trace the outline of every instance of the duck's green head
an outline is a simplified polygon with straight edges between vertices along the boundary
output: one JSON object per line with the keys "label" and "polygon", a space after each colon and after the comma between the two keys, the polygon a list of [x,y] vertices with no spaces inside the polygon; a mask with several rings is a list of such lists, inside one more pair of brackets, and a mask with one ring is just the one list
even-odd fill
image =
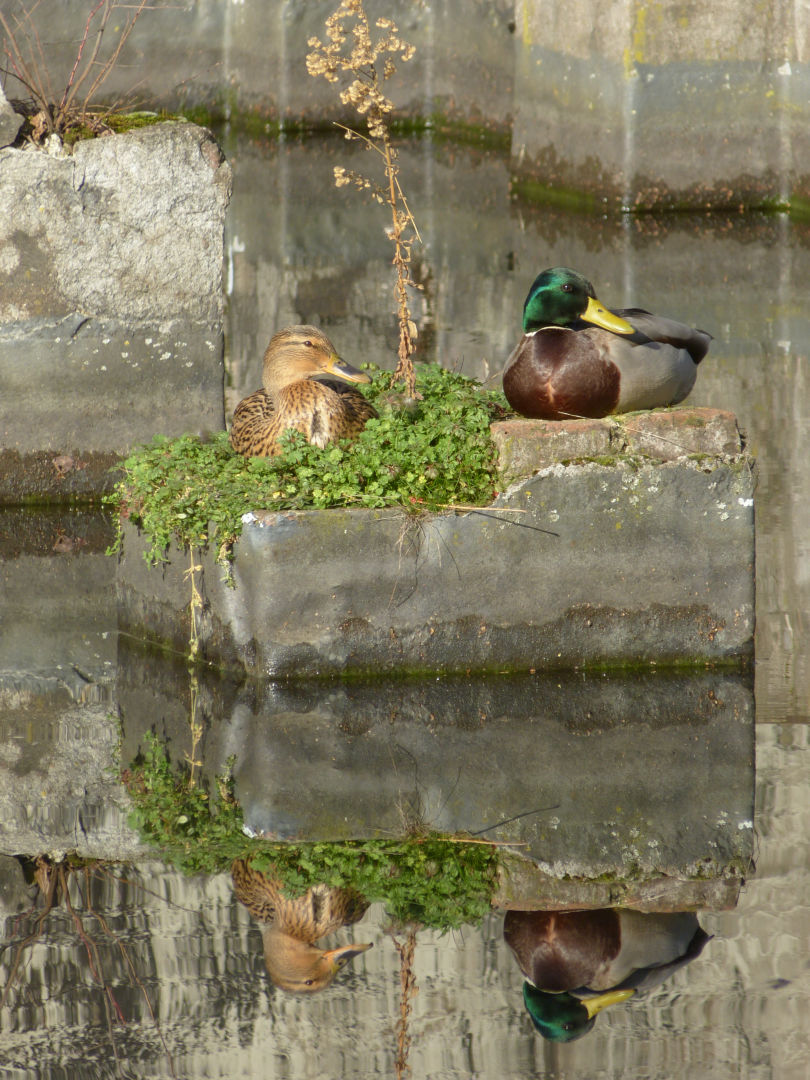
{"label": "duck's green head", "polygon": [[553,326],[570,327],[581,319],[618,334],[632,334],[636,331],[628,322],[608,310],[597,299],[592,285],[584,276],[567,267],[555,267],[542,271],[534,281],[525,300],[523,312],[523,332],[529,333],[544,327]]}
{"label": "duck's green head", "polygon": [[568,993],[552,993],[541,991],[528,982],[524,982],[523,991],[524,1003],[535,1027],[546,1040],[557,1042],[568,1042],[581,1038],[593,1028],[598,1012],[616,1003],[626,1000],[633,995],[634,990],[613,990],[597,995],[580,999]]}

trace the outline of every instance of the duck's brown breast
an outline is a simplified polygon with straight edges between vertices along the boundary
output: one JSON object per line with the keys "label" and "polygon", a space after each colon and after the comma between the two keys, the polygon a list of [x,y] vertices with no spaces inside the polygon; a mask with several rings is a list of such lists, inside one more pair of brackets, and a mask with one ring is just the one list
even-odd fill
{"label": "duck's brown breast", "polygon": [[604,909],[580,912],[508,911],[504,925],[504,938],[514,954],[523,974],[539,989],[551,992],[561,992],[591,986],[619,953],[621,946],[621,929],[616,911]]}
{"label": "duck's brown breast", "polygon": [[564,328],[549,327],[523,337],[507,362],[503,378],[504,393],[511,406],[522,415],[532,418],[558,420],[576,417],[598,418],[612,414],[619,400],[621,374],[599,345],[597,337],[590,330],[574,331]]}

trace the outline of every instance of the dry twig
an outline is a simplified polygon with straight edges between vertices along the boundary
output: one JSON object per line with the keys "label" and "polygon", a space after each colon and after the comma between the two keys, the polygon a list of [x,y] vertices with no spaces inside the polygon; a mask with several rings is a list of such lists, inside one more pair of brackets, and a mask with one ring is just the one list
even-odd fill
{"label": "dry twig", "polygon": [[385,182],[379,184],[360,173],[336,165],[334,172],[337,187],[352,184],[391,209],[391,226],[385,231],[394,246],[393,264],[396,272],[395,296],[399,333],[398,360],[394,379],[404,382],[409,397],[417,397],[412,357],[418,330],[410,312],[408,289],[422,288],[411,276],[411,251],[413,243],[420,240],[419,232],[400,183],[397,152],[391,141],[390,124],[393,103],[383,92],[380,86],[396,72],[394,57],[405,63],[414,56],[415,48],[401,38],[395,24],[388,18],[378,18],[374,26],[383,33],[374,41],[362,0],[342,0],[337,9],[326,21],[327,43],[314,36],[307,41],[312,51],[307,56],[307,70],[312,77],[322,76],[330,82],[337,82],[343,73],[354,77],[340,93],[341,102],[352,107],[367,122],[368,136],[339,123],[347,139],[357,139],[381,158]]}
{"label": "dry twig", "polygon": [[[16,78],[30,94],[37,112],[32,118],[32,137],[37,143],[53,132],[62,136],[73,127],[88,126],[98,133],[105,131],[103,118],[110,110],[91,111],[91,101],[119,61],[122,50],[136,23],[148,6],[148,0],[133,0],[132,4],[116,0],[98,0],[90,7],[71,68],[58,101],[51,72],[35,17],[40,0],[27,6],[21,2],[18,12],[6,14],[0,9],[0,27],[4,34],[2,50],[6,65],[1,69],[3,74]],[[125,8],[131,12],[114,31],[116,36],[105,56],[103,50],[104,37],[113,13]]]}

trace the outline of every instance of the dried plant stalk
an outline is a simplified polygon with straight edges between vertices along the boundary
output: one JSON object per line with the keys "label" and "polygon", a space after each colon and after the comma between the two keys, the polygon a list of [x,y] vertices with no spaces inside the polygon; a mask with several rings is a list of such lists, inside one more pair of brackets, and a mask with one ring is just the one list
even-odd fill
{"label": "dried plant stalk", "polygon": [[410,1024],[413,999],[418,993],[418,989],[414,967],[417,928],[413,925],[407,928],[407,934],[404,942],[400,942],[392,931],[390,935],[400,959],[400,1013],[397,1025],[397,1054],[395,1060],[395,1075],[398,1080],[404,1080],[412,1073],[408,1061],[411,1043]]}
{"label": "dried plant stalk", "polygon": [[398,360],[394,379],[405,382],[408,396],[417,398],[413,360],[417,329],[410,310],[408,290],[422,287],[411,278],[411,245],[421,237],[400,184],[397,152],[391,141],[390,119],[394,106],[380,86],[396,72],[395,58],[404,63],[414,56],[415,48],[401,38],[393,21],[387,18],[377,18],[375,26],[382,34],[374,41],[362,0],[342,0],[337,9],[326,21],[327,43],[314,36],[308,40],[307,71],[314,77],[323,76],[328,82],[337,82],[346,73],[353,78],[340,93],[341,102],[352,107],[367,122],[368,135],[341,124],[347,139],[358,139],[382,159],[384,182],[380,184],[358,172],[337,165],[334,170],[336,186],[353,185],[390,209],[391,225],[386,231],[394,246],[393,264],[396,272],[395,295],[399,334]]}
{"label": "dried plant stalk", "polygon": [[[98,0],[90,7],[72,66],[58,101],[37,25],[34,17],[41,0],[37,0],[29,6],[20,5],[19,13],[4,14],[0,9],[0,24],[4,37],[2,49],[6,64],[0,71],[15,78],[26,88],[38,110],[33,121],[33,135],[35,142],[52,133],[63,134],[72,126],[89,123],[88,112],[91,100],[117,64],[122,50],[137,21],[148,6],[148,0],[126,3],[119,0]],[[116,36],[106,57],[102,57],[103,40],[111,15],[122,8],[131,12],[114,31]]]}

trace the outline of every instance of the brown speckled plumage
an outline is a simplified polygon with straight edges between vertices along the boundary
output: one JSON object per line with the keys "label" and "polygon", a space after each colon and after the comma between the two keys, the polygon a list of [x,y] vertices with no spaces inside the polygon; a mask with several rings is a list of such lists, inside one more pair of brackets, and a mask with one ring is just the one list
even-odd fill
{"label": "brown speckled plumage", "polygon": [[[310,443],[322,447],[338,439],[355,437],[370,419],[377,416],[376,410],[360,392],[343,381],[370,382],[369,377],[339,358],[331,342],[321,331],[311,326],[299,325],[286,328],[272,338],[265,353],[262,388],[240,402],[234,413],[229,441],[235,451],[246,456],[274,456],[281,452],[279,438],[289,428],[301,431]],[[325,373],[336,375],[340,380],[315,378]]]}
{"label": "brown speckled plumage", "polygon": [[261,924],[266,967],[273,982],[283,989],[295,992],[315,992],[326,988],[341,968],[359,953],[371,948],[371,944],[351,944],[328,950],[322,949],[316,944],[319,939],[361,919],[369,905],[355,890],[327,886],[322,884],[313,886],[301,896],[292,899],[285,896],[279,882],[253,869],[247,861],[242,859],[233,861],[231,871],[236,897]]}

